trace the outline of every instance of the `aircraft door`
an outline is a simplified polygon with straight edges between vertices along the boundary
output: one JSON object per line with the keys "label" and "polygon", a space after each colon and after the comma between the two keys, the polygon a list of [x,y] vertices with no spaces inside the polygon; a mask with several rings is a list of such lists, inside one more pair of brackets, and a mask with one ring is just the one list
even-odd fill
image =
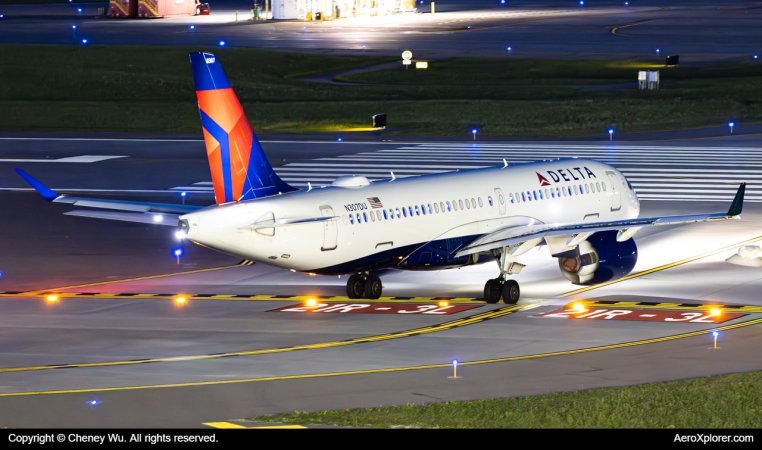
{"label": "aircraft door", "polygon": [[[324,232],[324,241],[321,250],[324,251],[329,251],[337,248],[338,224],[337,226],[338,221],[333,220],[323,222]],[[329,206],[325,205],[320,207],[322,217],[333,217],[334,215],[333,209]]]}
{"label": "aircraft door", "polygon": [[617,177],[615,173],[607,170],[607,174],[611,183],[612,191],[612,202],[611,211],[617,211],[621,209],[621,189]]}
{"label": "aircraft door", "polygon": [[496,198],[499,208],[499,213],[500,215],[504,215],[506,211],[506,200],[502,190],[499,188],[495,188]]}

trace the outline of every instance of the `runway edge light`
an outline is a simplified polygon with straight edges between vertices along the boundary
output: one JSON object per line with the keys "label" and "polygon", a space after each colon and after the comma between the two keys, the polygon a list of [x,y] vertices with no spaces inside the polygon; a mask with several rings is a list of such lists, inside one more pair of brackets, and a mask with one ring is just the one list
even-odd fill
{"label": "runway edge light", "polygon": [[47,302],[52,303],[58,301],[59,297],[57,294],[50,294],[45,297],[45,298]]}
{"label": "runway edge light", "polygon": [[181,295],[175,298],[175,303],[179,305],[183,305],[187,303],[187,297]]}

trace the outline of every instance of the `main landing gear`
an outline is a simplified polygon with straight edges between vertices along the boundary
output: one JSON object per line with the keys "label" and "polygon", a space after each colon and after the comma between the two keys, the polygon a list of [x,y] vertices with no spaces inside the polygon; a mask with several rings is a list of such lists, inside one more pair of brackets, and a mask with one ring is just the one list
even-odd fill
{"label": "main landing gear", "polygon": [[487,280],[484,290],[484,298],[487,303],[494,304],[498,302],[502,296],[505,304],[515,304],[518,302],[520,295],[520,290],[519,285],[516,281],[511,279],[506,280],[499,278]]}
{"label": "main landing gear", "polygon": [[347,296],[351,299],[359,299],[363,298],[370,299],[376,299],[380,298],[382,291],[382,284],[380,278],[376,276],[367,274],[359,274],[350,276],[347,285]]}

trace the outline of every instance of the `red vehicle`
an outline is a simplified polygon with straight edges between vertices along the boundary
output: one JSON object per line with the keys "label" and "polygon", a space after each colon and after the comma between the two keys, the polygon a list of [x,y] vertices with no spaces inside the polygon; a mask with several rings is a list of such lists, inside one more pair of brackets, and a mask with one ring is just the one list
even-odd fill
{"label": "red vehicle", "polygon": [[197,3],[196,8],[196,15],[210,15],[210,8],[208,3]]}

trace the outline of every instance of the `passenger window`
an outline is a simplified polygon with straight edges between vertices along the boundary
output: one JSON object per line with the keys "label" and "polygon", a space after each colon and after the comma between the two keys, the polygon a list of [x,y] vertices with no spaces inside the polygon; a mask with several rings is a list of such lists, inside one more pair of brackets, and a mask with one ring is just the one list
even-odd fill
{"label": "passenger window", "polygon": [[[465,203],[466,209],[470,209],[470,204],[467,198],[465,201]],[[461,205],[461,209],[463,209],[462,203]]]}
{"label": "passenger window", "polygon": [[606,185],[604,181],[603,183],[601,183],[603,191],[605,192],[606,190]]}
{"label": "passenger window", "polygon": [[400,213],[400,209],[398,207],[396,210],[396,214],[397,218],[400,218],[401,217]]}
{"label": "passenger window", "polygon": [[526,201],[525,195],[522,191],[521,196],[522,201]]}
{"label": "passenger window", "polygon": [[[415,207],[415,213],[416,215],[420,215],[420,212],[419,207],[417,204]],[[412,210],[411,212],[411,217],[412,215]]]}
{"label": "passenger window", "polygon": [[480,208],[483,207],[483,202],[480,196],[478,199],[479,206]]}
{"label": "passenger window", "polygon": [[572,194],[572,190],[571,187],[567,187],[566,189],[568,192],[569,196],[573,195]]}
{"label": "passenger window", "polygon": [[545,197],[546,199],[551,197],[549,197],[548,189],[545,189]]}
{"label": "passenger window", "polygon": [[538,199],[537,194],[537,192],[536,191],[532,191],[534,198],[534,200],[537,200]]}
{"label": "passenger window", "polygon": [[377,210],[376,213],[379,221],[383,220],[382,219],[382,215],[381,210]]}
{"label": "passenger window", "polygon": [[373,212],[371,210],[370,215],[370,217],[372,222],[375,222],[375,216]]}
{"label": "passenger window", "polygon": [[492,196],[488,196],[488,202],[490,206],[493,206],[493,201],[491,197]]}
{"label": "passenger window", "polygon": [[540,199],[544,199],[543,193],[542,190],[539,190],[539,197]]}
{"label": "passenger window", "polygon": [[474,198],[472,198],[471,201],[471,205],[475,210],[476,206],[476,202]]}
{"label": "passenger window", "polygon": [[579,185],[579,190],[580,194],[583,194],[584,193],[582,184]]}
{"label": "passenger window", "polygon": [[513,193],[509,193],[509,195],[510,203],[513,204],[514,202],[514,198]]}
{"label": "passenger window", "polygon": [[432,208],[431,204],[429,204],[427,205],[428,213],[431,214],[432,214]]}
{"label": "passenger window", "polygon": [[364,222],[366,223],[368,222],[368,218],[366,213],[365,212],[361,213],[363,214]]}
{"label": "passenger window", "polygon": [[555,191],[551,188],[550,192],[551,198],[555,198]]}
{"label": "passenger window", "polygon": [[384,220],[388,220],[387,214],[386,210],[383,210],[383,214]]}
{"label": "passenger window", "polygon": [[445,212],[445,209],[444,202],[440,202],[440,208],[442,212]]}
{"label": "passenger window", "polygon": [[556,188],[556,197],[560,198],[561,196],[560,190],[557,186]]}
{"label": "passenger window", "polygon": [[454,200],[452,201],[453,211],[457,211],[458,209],[457,201]]}
{"label": "passenger window", "polygon": [[601,192],[600,183],[598,182],[596,182],[596,188],[597,192]]}
{"label": "passenger window", "polygon": [[403,207],[402,210],[403,217],[407,217],[407,211],[405,207]]}
{"label": "passenger window", "polygon": [[447,203],[447,210],[448,212],[451,211],[451,205],[449,201]]}
{"label": "passenger window", "polygon": [[349,214],[349,220],[350,224],[354,224],[354,216],[351,214]]}
{"label": "passenger window", "polygon": [[464,208],[463,201],[461,200],[458,201],[459,207],[462,211]]}
{"label": "passenger window", "polygon": [[434,210],[437,214],[439,211],[439,207],[437,203],[434,203]]}
{"label": "passenger window", "polygon": [[356,214],[357,218],[357,222],[358,224],[362,223],[362,221],[360,213],[358,213]]}
{"label": "passenger window", "polygon": [[413,209],[412,207],[408,207],[408,209],[410,217],[414,216],[413,215]]}
{"label": "passenger window", "polygon": [[590,193],[588,184],[587,183],[584,185],[584,189],[586,194]]}

